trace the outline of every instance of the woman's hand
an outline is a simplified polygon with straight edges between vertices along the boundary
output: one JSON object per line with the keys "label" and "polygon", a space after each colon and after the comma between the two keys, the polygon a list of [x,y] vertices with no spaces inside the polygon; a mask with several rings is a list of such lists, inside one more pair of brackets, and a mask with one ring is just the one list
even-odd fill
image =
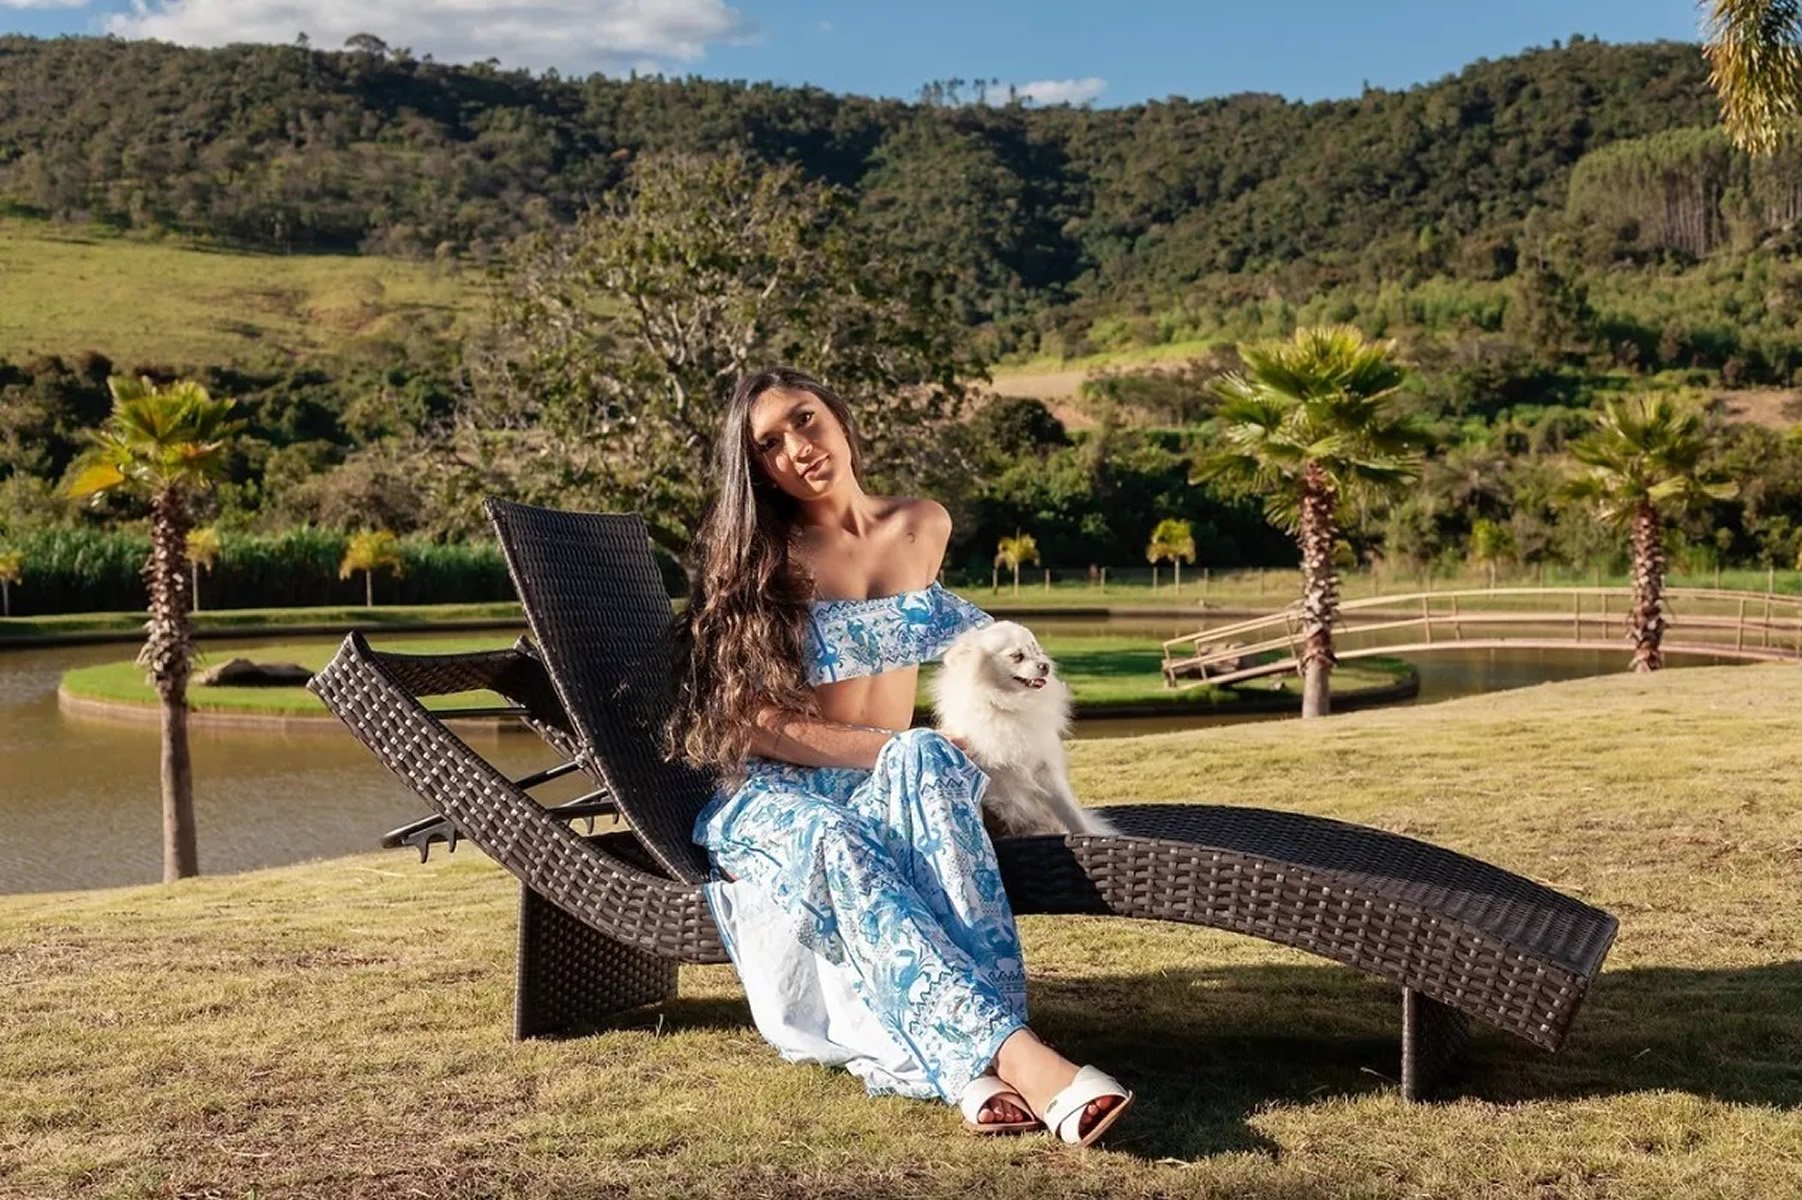
{"label": "woman's hand", "polygon": [[964,754],[968,755],[971,748],[967,739],[961,736],[939,728],[937,732]]}

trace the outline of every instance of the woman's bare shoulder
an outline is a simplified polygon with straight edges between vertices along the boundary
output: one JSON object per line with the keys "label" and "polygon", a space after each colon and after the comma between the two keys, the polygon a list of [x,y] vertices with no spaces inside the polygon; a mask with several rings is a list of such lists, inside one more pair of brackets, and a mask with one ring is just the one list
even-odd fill
{"label": "woman's bare shoulder", "polygon": [[948,538],[952,528],[952,521],[948,511],[941,503],[928,498],[906,497],[888,497],[883,500],[885,521],[891,523],[897,532],[911,540],[926,543],[937,542],[941,547]]}

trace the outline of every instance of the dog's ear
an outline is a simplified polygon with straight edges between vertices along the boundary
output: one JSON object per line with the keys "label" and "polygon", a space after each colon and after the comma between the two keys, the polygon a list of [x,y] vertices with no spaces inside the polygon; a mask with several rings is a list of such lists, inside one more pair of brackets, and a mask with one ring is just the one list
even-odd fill
{"label": "dog's ear", "polygon": [[975,658],[980,652],[975,639],[966,636],[957,638],[946,651],[942,661],[947,668],[960,668]]}

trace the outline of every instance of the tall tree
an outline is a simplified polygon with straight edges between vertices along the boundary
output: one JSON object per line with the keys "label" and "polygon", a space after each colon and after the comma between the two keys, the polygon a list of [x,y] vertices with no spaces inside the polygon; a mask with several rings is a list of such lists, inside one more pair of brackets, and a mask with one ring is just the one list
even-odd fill
{"label": "tall tree", "polygon": [[113,491],[128,491],[149,498],[151,550],[144,572],[149,594],[147,637],[138,661],[147,670],[161,703],[161,779],[165,883],[198,874],[198,865],[187,720],[187,688],[194,656],[186,537],[191,527],[190,504],[194,496],[226,478],[230,441],[242,423],[232,418],[233,400],[212,398],[197,382],[181,381],[159,388],[146,379],[114,378],[107,381],[114,401],[112,413],[93,436],[93,449],[80,461],[66,486],[70,495],[91,498]]}
{"label": "tall tree", "polygon": [[1480,517],[1472,522],[1468,546],[1470,558],[1485,569],[1488,585],[1492,590],[1496,585],[1497,567],[1499,563],[1512,557],[1516,552],[1516,544],[1509,527],[1487,517]]}
{"label": "tall tree", "polygon": [[197,612],[201,610],[199,580],[200,573],[203,569],[210,573],[216,565],[222,551],[222,542],[218,530],[211,527],[191,529],[186,536],[186,548],[190,564],[193,610]]}
{"label": "tall tree", "polygon": [[0,616],[10,617],[10,587],[23,582],[24,555],[22,551],[13,550],[0,550]]}
{"label": "tall tree", "polygon": [[1329,679],[1335,662],[1333,630],[1339,603],[1339,582],[1333,554],[1340,537],[1342,505],[1361,503],[1392,494],[1419,475],[1423,437],[1412,423],[1394,411],[1393,398],[1406,373],[1394,360],[1393,343],[1369,341],[1350,325],[1298,328],[1290,339],[1240,346],[1245,370],[1222,376],[1213,386],[1220,400],[1218,444],[1200,460],[1200,475],[1263,498],[1269,519],[1298,538],[1302,566],[1303,716],[1322,716],[1330,712]]}
{"label": "tall tree", "polygon": [[858,234],[845,192],[805,180],[795,168],[763,166],[735,151],[714,158],[677,154],[646,157],[635,165],[628,185],[565,231],[527,238],[506,261],[494,306],[491,335],[473,357],[476,385],[465,412],[459,448],[491,490],[497,469],[516,494],[627,507],[645,514],[655,541],[679,553],[701,516],[710,444],[734,379],[751,370],[782,362],[809,370],[853,402],[870,461],[885,486],[914,487],[932,468],[944,469],[940,429],[960,410],[968,382],[985,376],[966,329],[939,301],[927,264]]}
{"label": "tall tree", "polygon": [[1768,154],[1776,150],[1800,112],[1798,90],[1802,83],[1802,0],[1703,0],[1706,40],[1704,51],[1710,67],[1710,79],[1720,99],[1723,122],[1735,144],[1752,153]]}
{"label": "tall tree", "polygon": [[1004,567],[1011,569],[1014,594],[1018,595],[1020,568],[1027,563],[1036,563],[1040,560],[1036,539],[1030,534],[1017,532],[1009,537],[1003,537],[998,543],[995,565],[997,569]]}
{"label": "tall tree", "polygon": [[365,530],[352,535],[340,565],[340,579],[347,579],[357,572],[362,572],[365,580],[365,607],[373,607],[373,574],[379,570],[387,570],[397,577],[404,573],[404,558],[399,541],[394,533],[384,530]]}
{"label": "tall tree", "polygon": [[1663,667],[1662,637],[1666,624],[1663,595],[1667,561],[1663,544],[1665,519],[1738,494],[1736,483],[1713,478],[1704,469],[1703,460],[1712,446],[1700,410],[1673,402],[1667,395],[1608,401],[1596,415],[1594,432],[1571,444],[1571,454],[1587,469],[1565,488],[1568,498],[1595,504],[1604,520],[1627,529],[1630,535],[1634,599],[1629,619],[1629,638],[1633,645],[1632,670],[1649,671]]}
{"label": "tall tree", "polygon": [[1147,560],[1155,565],[1163,561],[1169,561],[1173,564],[1175,585],[1180,589],[1180,568],[1183,561],[1194,563],[1196,553],[1191,522],[1174,518],[1167,518],[1160,521],[1152,533],[1146,552]]}

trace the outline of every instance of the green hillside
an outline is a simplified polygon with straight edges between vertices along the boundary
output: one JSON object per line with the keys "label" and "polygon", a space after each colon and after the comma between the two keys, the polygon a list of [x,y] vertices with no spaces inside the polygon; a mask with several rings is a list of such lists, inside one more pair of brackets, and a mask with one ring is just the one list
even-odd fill
{"label": "green hillside", "polygon": [[337,355],[356,344],[430,329],[454,336],[477,294],[473,275],[454,266],[370,256],[222,251],[140,240],[15,218],[0,220],[0,359],[23,361],[46,355],[101,351],[120,363],[237,363]]}

